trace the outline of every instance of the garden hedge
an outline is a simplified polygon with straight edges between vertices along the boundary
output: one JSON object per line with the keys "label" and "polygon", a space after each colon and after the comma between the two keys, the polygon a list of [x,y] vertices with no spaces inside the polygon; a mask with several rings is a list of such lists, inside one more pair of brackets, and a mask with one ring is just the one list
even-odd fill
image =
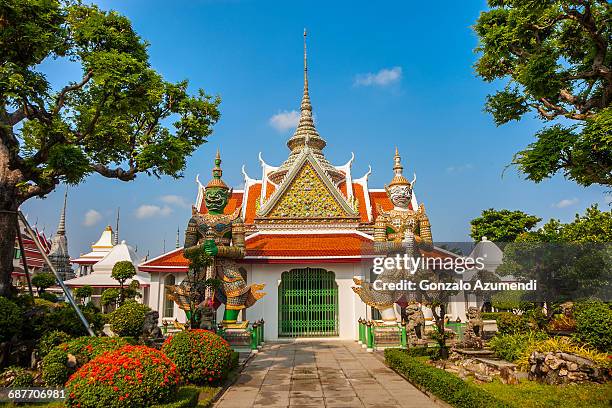
{"label": "garden hedge", "polygon": [[141,334],[147,312],[151,310],[148,306],[132,301],[127,301],[110,314],[109,322],[112,330],[116,335],[123,337],[133,337],[138,338]]}
{"label": "garden hedge", "polygon": [[411,356],[408,352],[398,349],[385,349],[384,354],[387,365],[402,375],[415,385],[435,395],[439,398],[455,407],[462,408],[484,407],[507,408],[511,406],[495,397],[491,394],[441,369],[426,364],[418,358]]}
{"label": "garden hedge", "polygon": [[224,339],[212,332],[200,329],[194,329],[177,333],[167,338],[162,347],[162,351],[175,363],[184,379],[189,383],[199,385],[216,384],[225,379],[231,368],[233,351],[229,345]]}

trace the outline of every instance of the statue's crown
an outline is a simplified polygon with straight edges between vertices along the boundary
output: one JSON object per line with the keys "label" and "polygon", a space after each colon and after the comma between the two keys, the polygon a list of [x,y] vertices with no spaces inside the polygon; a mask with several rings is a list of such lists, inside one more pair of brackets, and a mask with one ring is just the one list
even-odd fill
{"label": "statue's crown", "polygon": [[416,180],[416,174],[413,181],[411,182],[406,179],[403,174],[403,167],[401,163],[401,157],[399,154],[397,146],[395,150],[394,162],[394,166],[393,168],[394,172],[394,176],[391,182],[385,187],[389,188],[395,186],[412,186]]}
{"label": "statue's crown", "polygon": [[221,188],[229,191],[229,188],[221,178],[222,176],[222,170],[220,166],[221,162],[220,153],[218,149],[215,160],[215,166],[212,171],[213,178],[209,181],[205,188],[205,189],[214,188]]}

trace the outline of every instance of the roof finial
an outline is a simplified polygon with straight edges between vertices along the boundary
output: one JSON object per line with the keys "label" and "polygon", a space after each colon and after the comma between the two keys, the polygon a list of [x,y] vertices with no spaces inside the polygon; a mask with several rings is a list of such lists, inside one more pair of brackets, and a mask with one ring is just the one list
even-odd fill
{"label": "roof finial", "polygon": [[68,188],[66,187],[63,206],[58,226],[56,233],[58,235],[65,235],[66,232],[65,227],[66,208],[67,206],[67,194]]}
{"label": "roof finial", "polygon": [[176,243],[176,249],[178,249],[180,245],[179,243],[180,235],[180,227],[177,226],[177,230]]}

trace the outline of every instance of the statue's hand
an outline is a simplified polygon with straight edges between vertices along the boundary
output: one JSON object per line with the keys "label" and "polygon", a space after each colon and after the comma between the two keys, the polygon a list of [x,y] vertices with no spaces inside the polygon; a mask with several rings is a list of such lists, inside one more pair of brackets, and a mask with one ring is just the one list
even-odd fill
{"label": "statue's hand", "polygon": [[204,242],[203,247],[204,250],[207,256],[216,256],[218,253],[218,248],[214,241],[215,240],[208,240]]}

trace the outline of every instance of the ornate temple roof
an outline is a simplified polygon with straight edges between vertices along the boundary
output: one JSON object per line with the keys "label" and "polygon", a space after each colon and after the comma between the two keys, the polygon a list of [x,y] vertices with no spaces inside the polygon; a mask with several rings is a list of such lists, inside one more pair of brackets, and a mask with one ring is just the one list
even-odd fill
{"label": "ornate temple roof", "polygon": [[[261,179],[250,178],[243,165],[244,189],[233,191],[224,210],[224,214],[233,214],[239,207],[245,224],[246,240],[246,256],[238,262],[245,263],[299,263],[336,262],[351,263],[367,257],[367,248],[372,245],[374,223],[380,211],[388,211],[395,208],[384,189],[370,189],[367,181],[372,169],[360,178],[354,178],[351,171],[354,155],[342,166],[332,166],[322,152],[327,143],[319,134],[314,123],[308,85],[308,75],[306,46],[304,38],[304,89],[301,106],[300,120],[294,133],[287,143],[290,153],[286,161],[278,167],[267,164],[260,153]],[[188,264],[181,247],[140,264],[139,269],[144,272],[187,272]],[[403,168],[397,149],[394,159],[392,184],[411,184],[402,174]],[[204,200],[205,187],[196,177],[198,192],[194,209],[203,215],[207,212]],[[414,191],[408,209],[416,209],[418,205]]]}

